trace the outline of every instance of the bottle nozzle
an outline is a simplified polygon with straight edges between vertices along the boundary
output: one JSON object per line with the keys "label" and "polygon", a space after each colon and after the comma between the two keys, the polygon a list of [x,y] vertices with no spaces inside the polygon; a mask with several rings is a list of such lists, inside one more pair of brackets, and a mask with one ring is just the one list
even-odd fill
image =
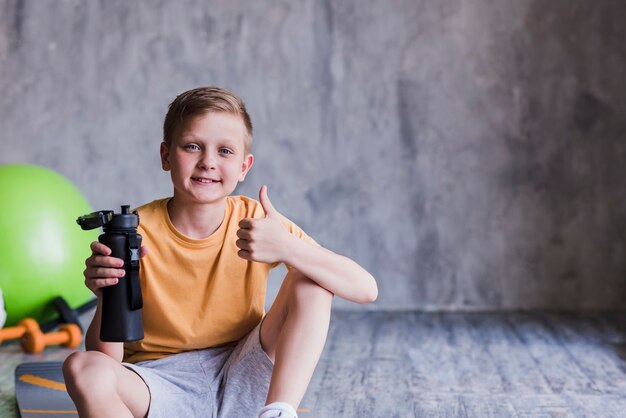
{"label": "bottle nozzle", "polygon": [[130,206],[128,205],[122,205],[121,208],[121,214],[130,214]]}

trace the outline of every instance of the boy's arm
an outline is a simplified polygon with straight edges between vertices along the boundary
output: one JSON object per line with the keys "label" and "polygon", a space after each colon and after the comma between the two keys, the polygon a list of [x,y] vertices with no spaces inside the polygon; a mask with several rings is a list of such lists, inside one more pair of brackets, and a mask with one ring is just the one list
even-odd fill
{"label": "boy's arm", "polygon": [[290,234],[291,240],[286,247],[288,250],[282,262],[292,266],[322,287],[342,298],[357,303],[370,303],[376,300],[378,293],[376,281],[365,269],[349,258],[335,253],[327,249],[310,244]]}
{"label": "boy's arm", "polygon": [[318,284],[339,297],[358,303],[366,303],[373,302],[377,297],[378,292],[375,279],[364,269],[355,262],[348,258],[321,247],[314,246],[290,234],[281,222],[281,216],[272,205],[267,195],[267,189],[264,185],[260,190],[259,197],[266,215],[264,219],[244,219],[239,223],[240,228],[237,234],[239,238],[236,244],[240,249],[239,256],[248,260],[269,263],[280,261],[292,266]]}
{"label": "boy's arm", "polygon": [[101,298],[98,298],[98,302],[95,314],[87,330],[85,338],[85,347],[87,351],[99,351],[107,355],[120,362],[123,360],[123,343],[109,342],[102,342],[99,337],[100,333],[101,315],[102,310],[101,305]]}
{"label": "boy's arm", "polygon": [[[96,241],[91,243],[91,247],[92,253],[85,263],[87,267],[84,272],[85,280],[85,285],[98,297],[98,302],[95,314],[86,333],[85,340],[85,344],[86,350],[99,351],[107,355],[120,362],[123,360],[123,343],[101,341],[99,337],[100,333],[102,310],[102,288],[108,286],[117,284],[120,280],[124,280],[125,271],[123,267],[124,261],[120,259],[111,257],[111,249],[100,242]],[[147,247],[141,246],[141,258],[147,254]]]}

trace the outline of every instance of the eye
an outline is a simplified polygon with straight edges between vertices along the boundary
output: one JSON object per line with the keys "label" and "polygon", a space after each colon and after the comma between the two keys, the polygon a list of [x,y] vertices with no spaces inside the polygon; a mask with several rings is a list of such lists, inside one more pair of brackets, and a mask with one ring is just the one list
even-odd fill
{"label": "eye", "polygon": [[200,147],[198,145],[194,144],[187,144],[182,147],[186,150],[193,151],[200,150]]}
{"label": "eye", "polygon": [[225,155],[230,155],[234,153],[229,149],[225,148],[224,148],[220,148],[218,152],[221,153]]}

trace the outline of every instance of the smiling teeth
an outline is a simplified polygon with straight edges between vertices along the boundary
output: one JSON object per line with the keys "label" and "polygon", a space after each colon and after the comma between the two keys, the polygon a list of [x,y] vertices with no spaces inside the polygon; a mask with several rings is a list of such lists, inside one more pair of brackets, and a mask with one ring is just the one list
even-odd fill
{"label": "smiling teeth", "polygon": [[204,183],[210,183],[217,182],[217,181],[209,179],[197,178],[193,178],[194,180]]}

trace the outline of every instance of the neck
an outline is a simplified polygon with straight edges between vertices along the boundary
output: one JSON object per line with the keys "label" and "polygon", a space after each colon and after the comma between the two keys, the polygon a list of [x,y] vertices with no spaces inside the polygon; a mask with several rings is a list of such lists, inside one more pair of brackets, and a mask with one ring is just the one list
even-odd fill
{"label": "neck", "polygon": [[226,202],[226,198],[214,203],[208,204],[194,204],[184,203],[174,195],[167,205],[168,214],[173,225],[179,232],[193,239],[203,239],[208,237],[216,231],[223,222]]}

